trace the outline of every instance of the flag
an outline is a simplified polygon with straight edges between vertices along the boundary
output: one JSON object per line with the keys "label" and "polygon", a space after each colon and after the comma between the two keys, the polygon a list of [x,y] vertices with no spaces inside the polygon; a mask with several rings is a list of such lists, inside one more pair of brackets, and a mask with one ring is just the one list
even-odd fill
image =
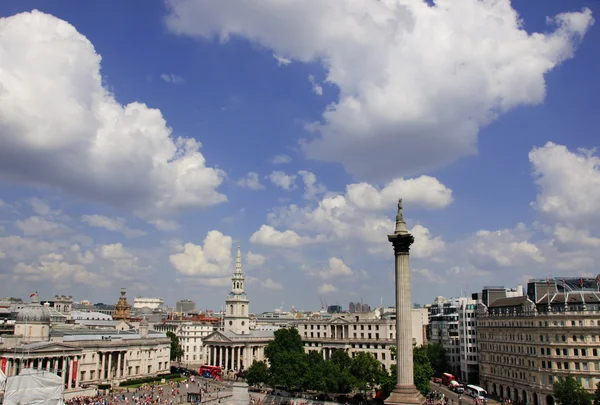
{"label": "flag", "polygon": [[32,293],[30,296],[30,298],[34,297],[36,294],[37,293]]}

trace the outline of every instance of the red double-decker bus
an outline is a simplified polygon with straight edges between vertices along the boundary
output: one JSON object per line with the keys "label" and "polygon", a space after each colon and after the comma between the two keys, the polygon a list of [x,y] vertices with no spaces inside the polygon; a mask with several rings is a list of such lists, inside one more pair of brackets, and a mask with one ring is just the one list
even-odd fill
{"label": "red double-decker bus", "polygon": [[217,366],[202,365],[199,370],[199,373],[202,377],[216,379],[214,380],[221,381],[222,379],[222,371],[221,367]]}
{"label": "red double-decker bus", "polygon": [[442,384],[447,386],[449,385],[451,381],[455,381],[456,379],[457,378],[453,375],[449,373],[445,373],[443,374],[442,375]]}

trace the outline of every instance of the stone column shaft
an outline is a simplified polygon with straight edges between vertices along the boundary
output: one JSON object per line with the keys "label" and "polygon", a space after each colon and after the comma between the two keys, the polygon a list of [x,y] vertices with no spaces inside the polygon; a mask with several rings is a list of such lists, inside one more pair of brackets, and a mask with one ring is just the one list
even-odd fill
{"label": "stone column shaft", "polygon": [[108,352],[108,368],[107,375],[108,373],[107,379],[110,380],[113,378],[112,371],[111,366],[112,368],[112,352]]}
{"label": "stone column shaft", "polygon": [[410,286],[410,272],[409,257],[408,253],[404,253],[396,255],[396,332],[397,354],[396,361],[397,369],[403,371],[397,373],[398,377],[397,384],[405,386],[414,384],[413,375],[413,356],[412,333],[412,310]]}
{"label": "stone column shaft", "polygon": [[101,352],[102,359],[101,362],[101,367],[99,375],[99,379],[102,380],[106,379],[105,378],[105,370],[106,358],[106,354],[105,352]]}
{"label": "stone column shaft", "polygon": [[116,376],[117,378],[121,378],[122,377],[121,372],[121,366],[122,362],[121,357],[122,353],[120,352],[118,352],[117,355],[117,371]]}

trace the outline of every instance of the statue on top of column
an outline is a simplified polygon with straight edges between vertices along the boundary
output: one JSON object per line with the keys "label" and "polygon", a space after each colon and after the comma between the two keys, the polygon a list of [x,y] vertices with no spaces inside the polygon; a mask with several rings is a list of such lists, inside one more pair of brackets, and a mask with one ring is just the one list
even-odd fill
{"label": "statue on top of column", "polygon": [[398,207],[397,220],[403,220],[403,199],[401,198],[399,198],[398,203]]}

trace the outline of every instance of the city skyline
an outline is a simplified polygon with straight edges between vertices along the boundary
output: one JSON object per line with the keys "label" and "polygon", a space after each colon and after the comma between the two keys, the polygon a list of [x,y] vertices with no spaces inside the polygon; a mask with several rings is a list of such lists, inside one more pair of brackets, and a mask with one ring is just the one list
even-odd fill
{"label": "city skyline", "polygon": [[245,1],[226,8],[201,0],[150,2],[141,10],[131,1],[108,6],[104,2],[28,1],[0,3],[0,147],[0,296],[26,296],[38,290],[41,298],[64,294],[114,305],[123,286],[129,296],[160,297],[171,303],[188,297],[201,308],[221,308],[234,270],[236,246],[240,243],[248,296],[255,313],[280,307],[319,308],[323,298],[346,309],[349,301],[394,305],[393,258],[386,236],[393,230],[397,198],[403,198],[407,226],[416,239],[411,251],[413,302],[427,304],[437,296],[467,296],[487,285],[514,286],[536,276],[595,277],[600,256],[600,167],[597,106],[600,32],[593,21],[600,11],[600,2],[548,0],[480,2],[473,0],[406,3],[393,0],[367,2],[335,1],[326,6],[317,1],[268,2],[252,10]]}

